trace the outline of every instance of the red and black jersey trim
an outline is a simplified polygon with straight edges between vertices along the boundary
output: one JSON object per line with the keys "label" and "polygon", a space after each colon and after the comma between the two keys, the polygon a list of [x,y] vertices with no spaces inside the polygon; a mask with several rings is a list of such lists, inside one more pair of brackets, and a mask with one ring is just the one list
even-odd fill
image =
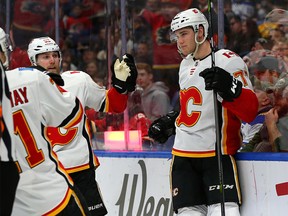
{"label": "red and black jersey trim", "polygon": [[[78,98],[75,99],[75,104],[76,104],[71,113],[67,118],[62,121],[62,123],[57,127],[64,127],[69,124],[69,122],[75,118],[77,118],[77,116],[80,110],[82,109],[81,106],[80,102]],[[81,119],[83,114],[82,112],[80,119],[79,117],[79,121],[76,122],[78,123]],[[76,124],[75,122],[74,126]]]}

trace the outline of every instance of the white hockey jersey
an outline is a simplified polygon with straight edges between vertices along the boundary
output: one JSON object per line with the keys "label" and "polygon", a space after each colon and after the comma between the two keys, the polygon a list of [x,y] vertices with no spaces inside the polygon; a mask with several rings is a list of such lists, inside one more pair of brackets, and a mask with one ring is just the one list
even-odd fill
{"label": "white hockey jersey", "polygon": [[[96,167],[99,165],[99,161],[92,151],[91,140],[91,135],[89,129],[88,121],[86,116],[83,116],[81,122],[76,126],[68,129],[58,128],[52,128],[50,127],[47,129],[49,140],[53,147],[53,149],[57,154],[59,159],[64,166],[68,173],[71,173],[87,169],[91,167]],[[105,102],[106,96],[106,89],[102,87],[95,83],[87,73],[80,71],[67,71],[61,74],[65,84],[63,87],[66,90],[70,92],[74,95],[80,100],[83,107],[90,107],[98,111]]]}
{"label": "white hockey jersey", "polygon": [[59,88],[56,86],[50,77],[35,69],[29,68],[19,68],[7,72],[7,76],[11,95],[11,103],[13,115],[16,151],[16,156],[18,161],[20,172],[20,180],[16,191],[16,195],[12,213],[13,216],[51,215],[55,215],[65,208],[73,191],[70,188],[73,182],[57,158],[45,136],[45,128],[48,126],[61,126],[67,128],[77,125],[83,116],[83,109],[78,99],[68,92],[60,92]]}
{"label": "white hockey jersey", "polygon": [[[195,60],[190,56],[182,60],[179,73],[180,95],[180,100],[181,108],[180,113],[176,121],[176,135],[174,144],[172,154],[187,157],[210,157],[215,155],[216,132],[213,96],[213,91],[206,91],[204,79],[198,75],[205,69],[211,67],[211,54],[205,58],[200,60]],[[224,69],[237,79],[243,83],[242,93],[239,98],[235,99],[234,102],[222,102],[222,98],[218,97],[222,104],[218,104],[220,124],[219,126],[222,135],[221,140],[222,154],[234,154],[241,145],[241,138],[240,131],[241,119],[253,120],[257,112],[258,106],[257,98],[252,90],[252,86],[248,76],[248,70],[246,65],[242,59],[233,52],[223,49],[215,52],[215,65]]]}
{"label": "white hockey jersey", "polygon": [[2,117],[2,122],[3,132],[0,143],[0,157],[1,161],[15,161],[15,144],[13,138],[14,140],[14,130],[12,117],[11,104],[9,98],[9,87],[7,82],[6,73],[1,62],[0,61],[1,83],[1,89],[2,87],[0,98],[1,96]]}

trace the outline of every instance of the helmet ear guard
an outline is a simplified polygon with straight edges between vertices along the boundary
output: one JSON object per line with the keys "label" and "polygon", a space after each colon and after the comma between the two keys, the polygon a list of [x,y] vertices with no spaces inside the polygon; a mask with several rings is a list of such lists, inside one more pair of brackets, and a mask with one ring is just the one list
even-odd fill
{"label": "helmet ear guard", "polygon": [[29,59],[32,64],[32,65],[37,66],[37,55],[40,54],[48,52],[58,52],[60,61],[59,63],[61,66],[62,59],[62,55],[60,49],[58,45],[52,38],[48,37],[42,37],[38,38],[32,39],[28,46],[28,50],[27,51],[29,58]]}

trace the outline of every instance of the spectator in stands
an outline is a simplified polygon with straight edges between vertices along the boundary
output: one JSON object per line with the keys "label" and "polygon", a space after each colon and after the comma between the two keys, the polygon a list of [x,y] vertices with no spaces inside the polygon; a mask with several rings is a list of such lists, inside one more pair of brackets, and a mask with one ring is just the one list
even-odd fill
{"label": "spectator in stands", "polygon": [[14,69],[20,67],[26,67],[30,66],[29,59],[26,50],[28,44],[32,38],[36,37],[40,37],[46,35],[43,32],[43,28],[46,24],[50,11],[50,7],[51,1],[49,0],[38,1],[30,0],[14,0],[12,5],[13,9],[11,18],[12,18],[11,32],[10,36],[13,43],[13,51],[10,57],[10,69]]}
{"label": "spectator in stands", "polygon": [[150,11],[147,7],[142,10],[139,15],[145,19],[152,29],[151,36],[149,36],[153,38],[153,65],[154,81],[160,81],[158,80],[164,81],[170,90],[169,94],[170,98],[179,88],[177,82],[174,81],[178,79],[178,71],[179,65],[181,61],[181,57],[177,51],[176,44],[171,43],[170,38],[170,24],[174,16],[180,11],[181,1],[165,0],[160,0],[160,11],[156,12]]}
{"label": "spectator in stands", "polygon": [[152,65],[153,60],[152,57],[152,52],[153,52],[149,44],[145,41],[140,41],[137,45],[135,52],[135,61],[138,62],[144,62],[150,65]]}
{"label": "spectator in stands", "polygon": [[28,56],[26,50],[22,49],[19,47],[15,47],[11,53],[10,58],[10,62],[9,69],[12,69],[10,70],[20,67],[29,67],[31,64]]}
{"label": "spectator in stands", "polygon": [[102,70],[98,70],[98,65],[96,60],[94,61],[88,62],[86,66],[85,72],[89,74],[94,81],[99,85],[103,87],[104,86],[106,86],[106,82],[107,76],[106,72]]}
{"label": "spectator in stands", "polygon": [[152,11],[150,12],[155,12],[159,11],[160,4],[160,0],[147,0],[146,5],[146,9]]}
{"label": "spectator in stands", "polygon": [[143,41],[147,41],[148,43],[152,43],[151,30],[150,26],[144,18],[144,17],[139,16],[136,14],[137,15],[132,15],[134,16],[133,23],[133,37],[134,43],[139,43]]}
{"label": "spectator in stands", "polygon": [[[43,28],[43,32],[44,30],[45,35],[52,37],[54,37],[56,32],[55,11],[55,3],[51,3],[49,9],[50,7],[50,15],[48,19],[47,24],[46,22]],[[59,33],[60,44],[62,44],[65,37],[66,37],[65,31],[65,26],[63,18],[64,15],[63,14],[62,8],[60,5],[58,13],[59,19],[59,27],[57,30]]]}
{"label": "spectator in stands", "polygon": [[92,26],[92,22],[89,16],[88,16],[84,13],[83,12],[83,7],[81,3],[78,3],[73,5],[69,15],[64,17],[65,28],[68,34],[68,37],[75,43],[82,40],[89,40],[89,38]]}
{"label": "spectator in stands", "polygon": [[144,112],[150,120],[152,122],[162,116],[169,112],[171,110],[169,97],[167,93],[168,92],[168,88],[164,85],[164,83],[159,81],[157,82],[153,82],[153,75],[152,71],[151,66],[145,63],[138,63],[136,64],[138,71],[138,75],[137,82],[138,86],[142,88],[143,92],[141,97],[142,105]]}
{"label": "spectator in stands", "polygon": [[138,86],[134,92],[129,95],[128,102],[129,123],[129,130],[141,130],[143,142],[143,144],[145,143],[144,147],[147,145],[146,140],[149,139],[148,134],[148,130],[150,126],[151,122],[151,121],[147,116],[144,111],[144,109],[142,103],[142,96],[143,90],[142,88]]}
{"label": "spectator in stands", "polygon": [[96,47],[99,53],[101,51],[106,51],[107,49],[107,43],[106,34],[106,30],[105,26],[103,26],[99,29],[99,33],[97,35],[97,42]]}
{"label": "spectator in stands", "polygon": [[279,58],[283,60],[287,65],[288,61],[288,40],[284,40],[286,41],[281,41],[276,43],[273,47],[273,50]]}
{"label": "spectator in stands", "polygon": [[[105,25],[101,24],[99,29],[98,32],[96,40],[94,46],[94,50],[96,50],[96,57],[98,64],[99,67],[102,68],[106,67],[107,61],[108,44],[113,44],[112,43],[113,41],[113,37],[109,38],[111,43],[108,42],[107,37],[109,36],[108,33],[108,29],[106,29]],[[111,52],[113,52],[113,47],[111,45],[110,49],[112,50]]]}
{"label": "spectator in stands", "polygon": [[224,6],[223,4],[224,9],[224,13],[227,17],[228,21],[229,20],[235,15],[232,9],[232,0],[224,0]]}
{"label": "spectator in stands", "polygon": [[269,139],[269,143],[272,145],[272,149],[274,152],[283,151],[288,152],[288,79],[286,76],[285,78],[279,79],[275,85],[271,90],[274,95],[275,100],[273,106],[274,104],[274,108],[269,111],[265,116],[265,120],[267,127]]}
{"label": "spectator in stands", "polygon": [[276,28],[271,30],[270,33],[270,37],[273,42],[273,44],[276,44],[280,42],[284,42],[286,40],[285,36],[285,32],[281,29],[278,27]]}
{"label": "spectator in stands", "polygon": [[277,58],[272,56],[265,56],[260,59],[260,60],[255,66],[254,70],[254,74],[257,79],[261,81],[270,83],[271,84],[275,84],[279,77],[281,72],[279,66],[279,62]]}
{"label": "spectator in stands", "polygon": [[39,1],[31,0],[15,0],[13,5],[12,28],[11,26],[12,33],[11,37],[16,46],[23,50],[26,50],[26,48],[31,39],[35,37],[39,37],[44,36],[43,29],[46,23],[49,16],[50,11],[50,7],[51,1],[49,0],[43,0]]}
{"label": "spectator in stands", "polygon": [[[66,50],[63,51],[62,55],[62,59],[63,63],[62,63],[63,65],[65,61],[67,64],[67,68],[70,68],[67,70],[77,70],[77,67],[74,62],[76,62],[75,57],[73,55],[71,50],[66,49]],[[65,68],[62,68],[62,71],[67,71],[63,69]]]}
{"label": "spectator in stands", "polygon": [[241,52],[237,54],[239,54],[241,56],[243,56],[250,52],[252,49],[256,40],[261,37],[260,33],[259,32],[257,23],[252,19],[247,19],[242,22],[242,32],[243,36],[241,41],[239,41],[239,44],[241,44]]}
{"label": "spectator in stands", "polygon": [[227,48],[235,52],[236,53],[242,53],[243,51],[241,44],[241,43],[243,39],[242,26],[242,22],[240,16],[236,15],[235,15],[231,17],[229,21],[230,27],[230,33],[228,37]]}
{"label": "spectator in stands", "polygon": [[270,152],[268,151],[279,152],[288,152],[288,78],[286,77],[278,80],[275,86],[271,87],[267,89],[267,93],[271,95],[273,107],[266,113],[265,117],[265,121],[263,126],[258,133],[256,133],[252,140],[246,145],[242,148],[241,152],[253,151]]}
{"label": "spectator in stands", "polygon": [[92,61],[96,61],[97,57],[97,52],[93,49],[91,49],[87,46],[89,45],[84,45],[83,48],[81,44],[79,48],[79,49],[82,55],[81,54],[81,59],[79,59],[78,68],[78,70],[85,71],[85,68],[88,63]]}
{"label": "spectator in stands", "polygon": [[71,69],[69,63],[66,61],[62,61],[61,72],[61,73],[66,71],[70,71]]}
{"label": "spectator in stands", "polygon": [[265,114],[270,110],[272,106],[271,104],[271,100],[266,91],[266,90],[270,85],[270,84],[266,82],[262,82],[256,79],[253,86],[254,86],[254,90],[258,100],[259,105],[258,108],[258,113],[256,117],[253,121],[249,123],[245,122],[242,122],[241,127],[241,131],[243,138],[243,145],[247,144],[261,128],[264,122],[265,118]]}
{"label": "spectator in stands", "polygon": [[[121,32],[121,30],[120,28],[116,28],[114,31],[114,55],[118,56],[117,57],[121,56],[122,50]],[[130,54],[132,54],[133,50],[133,42],[130,36],[130,32],[127,27],[126,30],[126,52]]]}
{"label": "spectator in stands", "polygon": [[[106,1],[100,0],[101,1],[89,0],[84,0],[86,1],[81,1],[83,13],[91,18],[95,17],[99,17],[105,15],[105,5]],[[78,2],[80,2],[79,0]]]}
{"label": "spectator in stands", "polygon": [[258,50],[271,50],[272,46],[272,44],[271,40],[263,38],[258,38],[254,43],[254,44],[251,50],[253,51]]}

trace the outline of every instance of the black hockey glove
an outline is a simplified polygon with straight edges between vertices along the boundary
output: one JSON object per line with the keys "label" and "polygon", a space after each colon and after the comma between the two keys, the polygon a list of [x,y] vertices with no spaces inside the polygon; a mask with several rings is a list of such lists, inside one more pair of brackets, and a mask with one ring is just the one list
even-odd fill
{"label": "black hockey glove", "polygon": [[205,82],[205,90],[215,90],[224,100],[229,101],[233,101],[233,99],[239,97],[242,91],[242,83],[230,75],[228,72],[221,68],[217,67],[212,67],[214,68],[209,68],[202,71],[199,75],[204,78]]}
{"label": "black hockey glove", "polygon": [[153,139],[159,142],[160,143],[165,143],[170,136],[174,134],[175,134],[175,121],[179,114],[179,112],[177,111],[170,111],[167,115],[163,116],[156,120],[151,124],[149,129],[148,132],[148,136]]}
{"label": "black hockey glove", "polygon": [[128,76],[127,81],[126,79],[127,91],[129,92],[133,92],[135,90],[138,73],[133,56],[129,54],[125,54],[126,58],[123,59],[125,63],[126,63],[130,70],[130,76]]}
{"label": "black hockey glove", "polygon": [[61,75],[55,73],[49,72],[45,72],[45,75],[46,73],[49,77],[50,75],[50,77],[56,84],[60,86],[64,86],[64,81],[61,76]]}

